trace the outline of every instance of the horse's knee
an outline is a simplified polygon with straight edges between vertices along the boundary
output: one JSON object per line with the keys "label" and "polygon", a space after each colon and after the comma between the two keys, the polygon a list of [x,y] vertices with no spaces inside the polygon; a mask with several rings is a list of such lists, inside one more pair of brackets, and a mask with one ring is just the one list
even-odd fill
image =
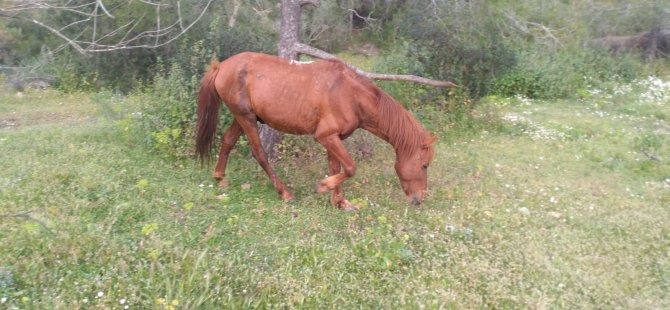
{"label": "horse's knee", "polygon": [[226,137],[224,136],[222,143],[222,147],[224,148],[231,149],[236,143],[237,141],[238,140],[232,137]]}
{"label": "horse's knee", "polygon": [[353,165],[345,165],[344,168],[344,172],[347,177],[353,177],[355,174],[356,170],[356,166],[352,164]]}

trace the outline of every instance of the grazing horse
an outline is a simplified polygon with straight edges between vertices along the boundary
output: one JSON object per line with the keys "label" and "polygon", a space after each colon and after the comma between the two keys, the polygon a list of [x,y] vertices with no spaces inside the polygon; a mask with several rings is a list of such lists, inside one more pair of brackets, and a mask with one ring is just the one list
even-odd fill
{"label": "grazing horse", "polygon": [[409,203],[420,204],[427,194],[427,169],[433,158],[435,138],[406,110],[390,96],[342,62],[333,60],[318,61],[310,63],[289,61],[273,56],[257,53],[245,52],[231,57],[220,63],[213,60],[201,83],[198,100],[196,150],[203,161],[209,154],[218,124],[221,99],[235,118],[223,136],[218,160],[213,175],[222,187],[226,187],[225,171],[229,153],[243,132],[247,135],[253,155],[268,175],[276,190],[284,201],[289,201],[294,197],[277,176],[269,164],[258,134],[257,122],[264,123],[279,131],[299,135],[310,135],[326,148],[329,165],[329,176],[318,182],[316,190],[320,193],[330,190],[332,204],[343,210],[352,210],[360,208],[344,198],[341,184],[355,174],[356,166],[342,142],[358,128],[363,128],[391,144],[396,152],[395,169]]}

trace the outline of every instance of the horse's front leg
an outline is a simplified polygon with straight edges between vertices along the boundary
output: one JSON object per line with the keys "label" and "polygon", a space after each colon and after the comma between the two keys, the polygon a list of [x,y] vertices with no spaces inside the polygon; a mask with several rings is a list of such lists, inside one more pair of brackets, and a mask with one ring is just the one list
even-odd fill
{"label": "horse's front leg", "polygon": [[225,133],[222,139],[219,157],[213,174],[213,178],[217,180],[220,187],[225,188],[229,185],[225,177],[225,173],[228,157],[232,149],[238,140],[243,130],[235,118],[232,123]]}
{"label": "horse's front leg", "polygon": [[[349,201],[344,198],[344,195],[341,184],[334,188],[331,192],[331,203],[335,206],[343,210],[358,210],[360,206],[351,204]],[[329,173],[330,177],[341,172],[341,167],[340,163],[332,152],[328,151]]]}
{"label": "horse's front leg", "polygon": [[321,181],[317,184],[317,192],[322,193],[328,190],[332,190],[331,197],[331,203],[342,210],[357,210],[361,207],[353,204],[344,198],[344,194],[342,190],[341,185],[345,180],[351,177],[355,174],[356,166],[346,150],[340,138],[336,135],[332,135],[327,137],[321,138],[317,137],[317,139],[327,150],[329,165],[329,176]]}

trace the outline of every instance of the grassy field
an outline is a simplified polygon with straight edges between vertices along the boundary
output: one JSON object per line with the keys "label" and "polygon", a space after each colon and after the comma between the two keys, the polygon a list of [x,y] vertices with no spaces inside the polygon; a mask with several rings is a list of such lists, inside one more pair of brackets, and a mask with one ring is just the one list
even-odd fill
{"label": "grassy field", "polygon": [[434,164],[429,168],[431,195],[420,208],[406,205],[394,172],[391,148],[366,134],[358,134],[348,144],[359,165],[356,177],[345,184],[348,197],[365,205],[360,212],[340,212],[329,205],[328,196],[312,193],[316,183],[326,172],[325,154],[309,139],[290,138],[275,169],[297,195],[294,203],[281,203],[264,174],[242,146],[234,151],[229,168],[231,188],[220,190],[210,178],[212,166],[201,167],[197,160],[175,160],[150,150],[130,137],[124,119],[137,110],[131,100],[121,97],[84,94],[66,95],[50,91],[30,91],[21,99],[3,90],[0,100],[0,308],[114,309],[277,308],[479,308],[670,309],[670,83],[652,79],[585,92],[584,99],[568,101],[535,101],[524,99],[487,98],[476,116],[475,130],[444,124],[437,115],[431,116],[430,125],[440,136]]}

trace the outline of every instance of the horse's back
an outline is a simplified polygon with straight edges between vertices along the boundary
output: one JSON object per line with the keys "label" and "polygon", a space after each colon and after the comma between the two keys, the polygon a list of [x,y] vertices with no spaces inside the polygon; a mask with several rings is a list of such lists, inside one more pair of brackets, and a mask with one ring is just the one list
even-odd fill
{"label": "horse's back", "polygon": [[352,101],[344,99],[349,95],[340,92],[344,77],[339,66],[327,61],[320,61],[309,63],[291,62],[277,57],[260,54],[253,54],[247,66],[246,78],[247,88],[249,92],[250,104],[254,113],[266,123],[277,130],[295,134],[313,134],[322,122],[329,122],[329,126],[338,127],[338,130],[353,130],[353,128],[339,128],[350,127],[357,124],[357,120],[350,106]]}
{"label": "horse's back", "polygon": [[354,97],[360,97],[361,86],[351,79],[354,73],[343,63],[336,61],[295,62],[265,54],[246,52],[231,57],[219,64],[219,76],[216,86],[222,98],[233,114],[252,113],[260,120],[280,131],[295,134],[312,134],[325,125],[345,135],[349,134],[360,124]]}

